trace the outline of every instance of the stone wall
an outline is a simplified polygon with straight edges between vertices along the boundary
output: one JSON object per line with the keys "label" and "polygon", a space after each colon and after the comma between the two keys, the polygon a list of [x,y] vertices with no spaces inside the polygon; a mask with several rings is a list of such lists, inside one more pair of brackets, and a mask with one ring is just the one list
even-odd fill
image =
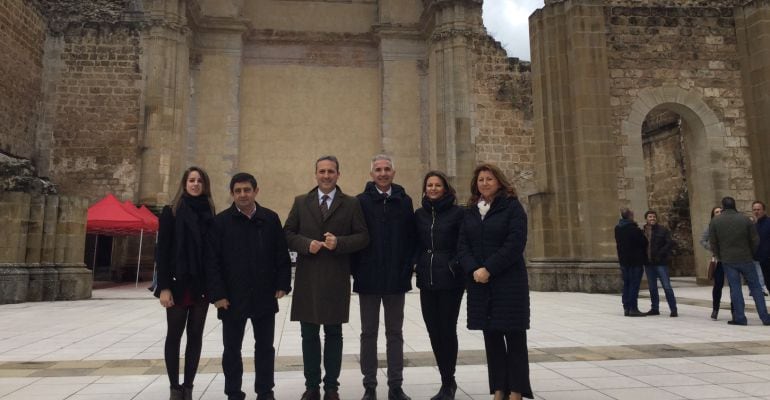
{"label": "stone wall", "polygon": [[[530,73],[530,63],[514,58],[509,58],[498,42],[487,36],[482,36],[473,41],[472,48],[477,58],[473,66],[473,96],[474,102],[473,131],[475,139],[476,159],[480,162],[491,162],[499,166],[513,182],[521,199],[526,204],[528,195],[534,193],[535,189],[533,178],[534,148],[534,130],[532,122],[532,91]],[[460,182],[462,186],[468,182]]]}
{"label": "stone wall", "polygon": [[[719,147],[720,159],[714,161],[724,164],[724,172],[727,177],[727,187],[717,189],[727,191],[736,198],[740,209],[747,209],[754,195],[741,82],[738,48],[732,8],[678,7],[617,7],[605,7],[611,88],[611,101],[613,108],[613,117],[619,144],[628,143],[629,138],[621,133],[622,122],[628,118],[632,105],[643,88],[675,87],[699,96],[724,126],[722,143],[709,143]],[[619,178],[620,200],[628,200],[627,191],[635,189],[626,168],[630,163],[622,158]],[[694,126],[702,116],[692,109],[689,123]],[[692,210],[697,213],[708,213],[704,210]],[[691,136],[684,141],[696,139]]]}
{"label": "stone wall", "polygon": [[42,171],[58,183],[62,194],[75,194],[95,200],[109,191],[123,198],[134,198],[138,183],[138,157],[140,150],[140,132],[143,79],[141,65],[141,45],[138,31],[130,27],[116,25],[73,27],[67,29],[62,35],[48,38],[46,56],[45,119],[40,131],[40,151],[48,156],[49,164],[40,166]]}
{"label": "stone wall", "polygon": [[43,54],[46,27],[43,18],[29,2],[22,0],[0,1],[0,94],[0,151],[26,158],[32,157],[35,152],[35,132],[40,113]]}

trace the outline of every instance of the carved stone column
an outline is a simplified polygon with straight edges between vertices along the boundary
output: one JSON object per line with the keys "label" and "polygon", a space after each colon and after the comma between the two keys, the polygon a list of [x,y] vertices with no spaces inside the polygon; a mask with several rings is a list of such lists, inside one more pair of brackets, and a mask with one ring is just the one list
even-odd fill
{"label": "carved stone column", "polygon": [[431,166],[446,171],[458,191],[458,198],[467,198],[468,194],[467,184],[470,180],[476,163],[474,141],[471,129],[471,76],[473,57],[470,47],[470,42],[473,37],[484,33],[481,18],[481,0],[434,0],[425,2],[423,21],[428,39],[428,58],[430,75],[431,125],[432,146],[436,150],[431,153]]}

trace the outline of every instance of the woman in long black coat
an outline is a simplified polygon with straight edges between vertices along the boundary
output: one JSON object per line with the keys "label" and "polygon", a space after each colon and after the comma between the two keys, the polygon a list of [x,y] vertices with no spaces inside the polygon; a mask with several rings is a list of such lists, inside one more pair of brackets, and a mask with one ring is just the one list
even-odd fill
{"label": "woman in long black coat", "polygon": [[458,349],[458,343],[456,326],[464,289],[464,280],[456,256],[457,240],[463,215],[462,209],[456,205],[455,189],[450,185],[446,176],[439,171],[430,171],[424,177],[422,207],[415,212],[418,239],[417,246],[417,285],[420,289],[420,301],[422,314],[428,331],[433,352],[441,375],[442,385],[438,393],[430,400],[443,400],[454,399],[456,390],[455,373]]}
{"label": "woman in long black coat", "polygon": [[[167,330],[164,351],[165,362],[170,385],[170,400],[187,400],[192,398],[193,381],[197,372],[202,346],[202,337],[209,304],[206,293],[205,269],[203,263],[204,236],[211,223],[214,211],[209,178],[203,168],[191,167],[184,172],[179,189],[171,205],[164,207],[160,216],[157,251],[157,283],[155,294],[160,300],[160,304],[166,308]],[[187,340],[185,354],[184,381],[179,384],[179,361],[181,338],[187,328]]]}
{"label": "woman in long black coat", "polygon": [[481,164],[475,169],[471,186],[471,195],[460,232],[458,244],[458,259],[469,280],[467,291],[467,317],[468,329],[483,331],[487,361],[490,391],[495,400],[533,398],[529,377],[526,331],[529,327],[530,310],[528,281],[524,255],[527,236],[527,217],[513,187],[499,168],[491,164]]}

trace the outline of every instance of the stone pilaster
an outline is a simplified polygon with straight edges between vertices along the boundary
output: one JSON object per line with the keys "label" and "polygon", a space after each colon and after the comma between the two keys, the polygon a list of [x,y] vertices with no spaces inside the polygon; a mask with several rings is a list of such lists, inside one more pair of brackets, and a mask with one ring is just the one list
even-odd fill
{"label": "stone pilaster", "polygon": [[172,0],[163,2],[145,1],[145,18],[147,25],[143,33],[145,75],[144,102],[144,127],[141,150],[141,172],[138,202],[156,205],[167,204],[175,194],[184,164],[183,136],[189,84],[189,53],[185,1]]}
{"label": "stone pilaster", "polygon": [[[190,150],[189,160],[206,168],[214,186],[212,190],[217,209],[223,209],[230,203],[228,186],[230,178],[239,168],[240,126],[240,91],[243,45],[243,35],[247,28],[247,22],[240,18],[238,8],[219,9],[218,3],[208,2],[209,6],[202,9],[212,14],[194,14],[193,27],[193,52],[196,63],[195,80],[192,84],[194,88],[190,120],[196,131],[187,133],[196,137],[196,147]],[[232,3],[222,2],[222,6]]]}
{"label": "stone pilaster", "polygon": [[18,192],[0,192],[0,221],[4,221],[0,226],[0,237],[4,238],[0,243],[0,304],[21,302],[26,301],[29,278],[29,274],[24,262],[26,253],[27,224],[29,219],[30,195]]}
{"label": "stone pilaster", "polygon": [[59,200],[55,254],[57,275],[58,273],[59,289],[55,300],[74,300],[90,298],[93,281],[92,272],[86,268],[84,261],[84,254],[86,223],[88,203],[84,198],[61,196]]}
{"label": "stone pilaster", "polygon": [[[609,79],[603,5],[600,1],[567,1],[548,5],[534,14],[530,19],[533,65],[534,106],[536,131],[540,137],[536,141],[536,171],[537,193],[530,197],[533,224],[530,269],[534,290],[616,291],[620,283],[617,266],[612,231],[617,214],[616,171],[616,151],[610,120]],[[568,276],[578,276],[582,278],[564,280]]]}
{"label": "stone pilaster", "polygon": [[451,177],[461,199],[468,196],[467,184],[470,180],[476,163],[474,141],[471,129],[471,90],[473,55],[470,48],[473,37],[484,33],[481,17],[481,0],[434,0],[425,2],[425,10],[423,16],[423,24],[427,28],[430,83],[432,148],[431,167],[443,170]]}
{"label": "stone pilaster", "polygon": [[748,134],[748,138],[751,149],[751,157],[752,175],[754,179],[756,198],[766,201],[770,200],[770,155],[766,152],[770,147],[770,133],[767,129],[770,124],[770,98],[767,94],[770,87],[770,42],[770,0],[755,0],[735,9],[735,25],[740,55],[740,59]]}
{"label": "stone pilaster", "polygon": [[385,153],[393,156],[397,173],[397,181],[405,187],[408,192],[416,199],[421,191],[420,185],[422,174],[427,168],[427,163],[423,162],[422,153],[423,142],[422,137],[422,108],[426,106],[422,100],[420,65],[425,62],[425,42],[420,37],[416,27],[412,29],[398,29],[388,25],[382,25],[377,31],[379,38],[379,48],[381,56],[382,91],[381,104],[381,149]]}

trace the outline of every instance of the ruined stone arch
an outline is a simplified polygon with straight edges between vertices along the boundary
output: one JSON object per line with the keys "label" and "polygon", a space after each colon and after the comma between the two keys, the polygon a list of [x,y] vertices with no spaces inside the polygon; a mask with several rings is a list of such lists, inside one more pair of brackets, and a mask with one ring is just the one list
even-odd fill
{"label": "ruined stone arch", "polygon": [[[708,221],[708,210],[719,202],[728,187],[728,177],[724,171],[725,145],[726,129],[715,113],[704,101],[700,93],[675,87],[642,88],[632,104],[627,118],[622,122],[621,133],[627,139],[621,149],[621,154],[625,159],[623,175],[633,183],[627,186],[625,197],[633,210],[639,214],[648,209],[644,164],[642,149],[642,125],[646,117],[653,109],[662,108],[675,112],[682,117],[688,128],[683,131],[686,146],[688,163],[687,174],[688,189],[691,194],[690,203],[693,237],[696,241]],[[705,259],[705,254],[696,246],[696,260]]]}

